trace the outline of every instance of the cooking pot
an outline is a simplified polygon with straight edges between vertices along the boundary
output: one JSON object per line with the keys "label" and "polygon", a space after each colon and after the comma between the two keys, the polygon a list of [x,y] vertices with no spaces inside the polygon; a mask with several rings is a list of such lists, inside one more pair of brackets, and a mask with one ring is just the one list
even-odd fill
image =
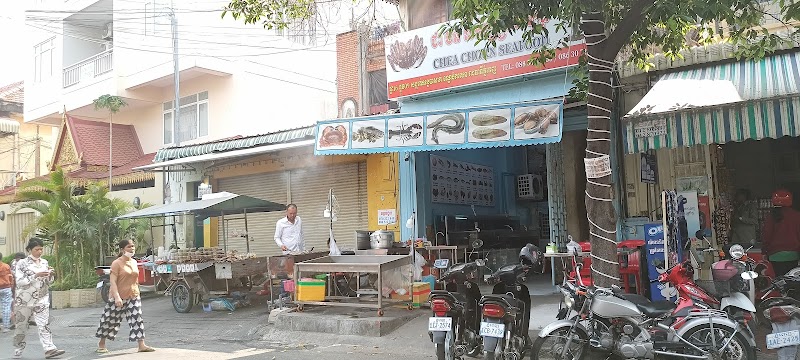
{"label": "cooking pot", "polygon": [[390,231],[384,230],[377,230],[370,235],[370,245],[372,249],[388,249],[392,247],[394,240],[394,233]]}

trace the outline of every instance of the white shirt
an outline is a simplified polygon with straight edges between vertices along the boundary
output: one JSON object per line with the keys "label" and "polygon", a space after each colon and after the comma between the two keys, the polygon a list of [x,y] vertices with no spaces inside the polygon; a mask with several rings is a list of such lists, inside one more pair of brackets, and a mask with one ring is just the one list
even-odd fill
{"label": "white shirt", "polygon": [[26,258],[18,261],[15,268],[16,294],[15,304],[19,306],[27,306],[31,307],[42,306],[49,306],[49,285],[54,281],[53,274],[49,277],[37,277],[36,273],[48,271],[49,267],[47,260],[40,258],[38,262],[30,255]]}
{"label": "white shirt", "polygon": [[282,252],[285,254],[304,251],[305,247],[304,236],[302,228],[302,222],[299,216],[296,216],[293,224],[285,217],[277,221],[276,225],[276,229],[274,237],[276,243],[279,247],[286,246],[287,250]]}

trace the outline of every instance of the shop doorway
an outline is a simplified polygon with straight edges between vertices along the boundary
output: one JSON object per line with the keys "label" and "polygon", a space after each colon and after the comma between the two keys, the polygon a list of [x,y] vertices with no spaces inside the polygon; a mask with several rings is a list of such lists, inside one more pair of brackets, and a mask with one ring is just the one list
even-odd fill
{"label": "shop doorway", "polygon": [[[761,238],[761,228],[772,207],[771,202],[771,193],[777,189],[786,189],[793,193],[795,199],[800,193],[800,138],[790,137],[783,137],[778,139],[749,140],[742,142],[734,142],[721,145],[716,149],[717,154],[715,174],[715,184],[723,204],[728,203],[733,210],[740,205],[735,202],[736,192],[746,191],[750,196],[750,201],[754,202],[758,210],[758,223],[755,230],[756,234],[754,249],[760,248]],[[797,201],[793,207],[798,208]]]}

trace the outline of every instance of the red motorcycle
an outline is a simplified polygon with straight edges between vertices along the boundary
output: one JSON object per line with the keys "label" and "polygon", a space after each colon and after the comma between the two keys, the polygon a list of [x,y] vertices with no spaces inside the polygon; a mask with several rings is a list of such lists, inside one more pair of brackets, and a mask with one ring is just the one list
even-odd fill
{"label": "red motorcycle", "polygon": [[685,318],[692,309],[703,308],[709,308],[721,310],[727,313],[730,318],[742,324],[752,337],[752,331],[750,324],[755,318],[755,307],[747,296],[741,292],[748,290],[748,283],[744,278],[743,274],[748,273],[745,267],[740,267],[740,262],[734,259],[723,260],[712,265],[712,276],[715,280],[701,280],[693,281],[694,270],[689,260],[672,267],[660,275],[656,281],[668,283],[677,289],[678,297],[673,315],[676,319],[675,328],[679,328],[685,323]]}

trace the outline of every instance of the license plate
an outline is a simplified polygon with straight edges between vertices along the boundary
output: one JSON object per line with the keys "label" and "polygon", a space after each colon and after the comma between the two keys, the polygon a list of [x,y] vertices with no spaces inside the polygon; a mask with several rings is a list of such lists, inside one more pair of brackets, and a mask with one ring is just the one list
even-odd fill
{"label": "license plate", "polygon": [[429,326],[428,331],[450,331],[452,328],[452,317],[429,317]]}
{"label": "license plate", "polygon": [[481,322],[480,331],[480,336],[485,336],[499,338],[503,338],[505,334],[505,326],[503,323],[499,323]]}
{"label": "license plate", "polygon": [[789,331],[769,334],[766,337],[767,349],[774,349],[783,347],[796,345],[800,344],[800,330]]}

